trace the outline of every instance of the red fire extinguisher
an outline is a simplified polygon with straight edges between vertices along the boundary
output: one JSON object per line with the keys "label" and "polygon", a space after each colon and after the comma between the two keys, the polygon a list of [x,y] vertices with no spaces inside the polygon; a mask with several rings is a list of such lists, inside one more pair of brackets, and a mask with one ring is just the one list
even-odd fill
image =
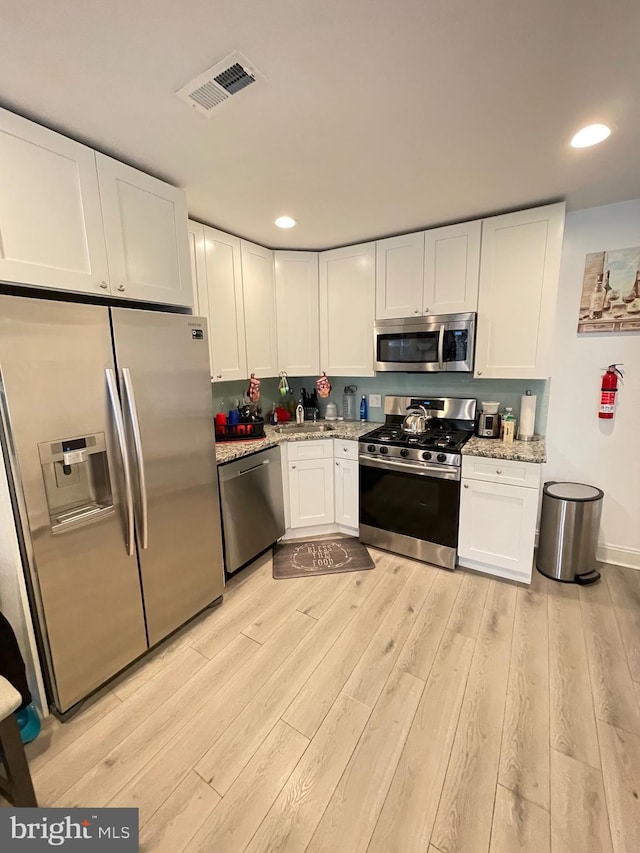
{"label": "red fire extinguisher", "polygon": [[623,373],[619,368],[623,365],[611,364],[608,367],[602,378],[601,393],[601,397],[599,409],[599,419],[613,419],[614,415],[618,382],[618,377],[623,378]]}

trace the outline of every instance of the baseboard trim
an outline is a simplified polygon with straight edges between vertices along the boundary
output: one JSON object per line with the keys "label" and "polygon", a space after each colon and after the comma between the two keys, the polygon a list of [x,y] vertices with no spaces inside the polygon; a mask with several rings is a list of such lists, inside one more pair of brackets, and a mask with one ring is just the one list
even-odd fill
{"label": "baseboard trim", "polygon": [[533,567],[529,573],[524,573],[519,571],[496,567],[477,561],[458,557],[457,566],[478,572],[491,577],[496,577],[529,585],[531,582]]}
{"label": "baseboard trim", "polygon": [[338,533],[350,536],[358,537],[359,532],[357,528],[352,528],[335,523],[319,525],[298,528],[288,528],[280,541],[296,540],[301,539],[309,539]]}
{"label": "baseboard trim", "polygon": [[[596,556],[597,560],[604,563],[617,565],[638,570],[640,570],[640,550],[623,547],[615,546],[603,543],[598,543]],[[538,545],[539,531],[536,530],[535,541],[536,549]]]}
{"label": "baseboard trim", "polygon": [[618,565],[629,568],[640,570],[640,550],[621,547],[600,543],[597,549],[597,559],[605,563]]}

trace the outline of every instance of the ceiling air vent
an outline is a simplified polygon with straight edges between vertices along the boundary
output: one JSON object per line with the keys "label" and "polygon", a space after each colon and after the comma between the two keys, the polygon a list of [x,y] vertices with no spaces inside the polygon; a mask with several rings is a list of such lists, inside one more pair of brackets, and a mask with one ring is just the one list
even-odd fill
{"label": "ceiling air vent", "polygon": [[188,103],[199,112],[208,117],[212,116],[214,110],[230,98],[257,81],[260,76],[252,65],[238,52],[234,51],[222,61],[206,71],[180,89],[176,94],[180,99]]}

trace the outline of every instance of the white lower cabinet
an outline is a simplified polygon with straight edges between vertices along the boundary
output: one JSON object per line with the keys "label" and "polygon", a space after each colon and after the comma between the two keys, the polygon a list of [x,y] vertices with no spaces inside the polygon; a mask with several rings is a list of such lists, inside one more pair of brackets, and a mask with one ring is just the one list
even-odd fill
{"label": "white lower cabinet", "polygon": [[348,459],[335,459],[335,521],[339,526],[349,528],[354,530],[358,528],[358,462]]}
{"label": "white lower cabinet", "polygon": [[285,539],[339,532],[357,535],[359,523],[359,501],[358,442],[353,440],[334,439],[334,440],[290,441],[282,446],[284,492],[286,527]]}
{"label": "white lower cabinet", "polygon": [[300,528],[328,524],[334,521],[334,493],[333,472],[334,464],[332,459],[308,459],[289,462],[289,470],[290,528]]}
{"label": "white lower cabinet", "polygon": [[[464,457],[463,462],[458,553],[459,565],[497,576],[529,583],[531,578],[539,497],[540,466],[532,463],[518,463],[501,460],[482,460],[495,463],[496,473],[493,480],[472,478],[466,475],[473,472],[479,460],[474,457]],[[532,469],[526,479],[527,485],[512,485],[513,478],[508,482],[512,468],[518,470],[523,468]]]}

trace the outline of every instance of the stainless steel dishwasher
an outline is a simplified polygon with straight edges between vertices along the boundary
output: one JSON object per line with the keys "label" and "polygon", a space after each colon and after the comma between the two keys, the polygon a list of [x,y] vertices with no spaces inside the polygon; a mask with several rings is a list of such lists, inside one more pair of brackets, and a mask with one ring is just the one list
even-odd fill
{"label": "stainless steel dishwasher", "polygon": [[278,540],[285,533],[284,506],[280,447],[273,447],[218,467],[223,527],[225,569],[229,575]]}

